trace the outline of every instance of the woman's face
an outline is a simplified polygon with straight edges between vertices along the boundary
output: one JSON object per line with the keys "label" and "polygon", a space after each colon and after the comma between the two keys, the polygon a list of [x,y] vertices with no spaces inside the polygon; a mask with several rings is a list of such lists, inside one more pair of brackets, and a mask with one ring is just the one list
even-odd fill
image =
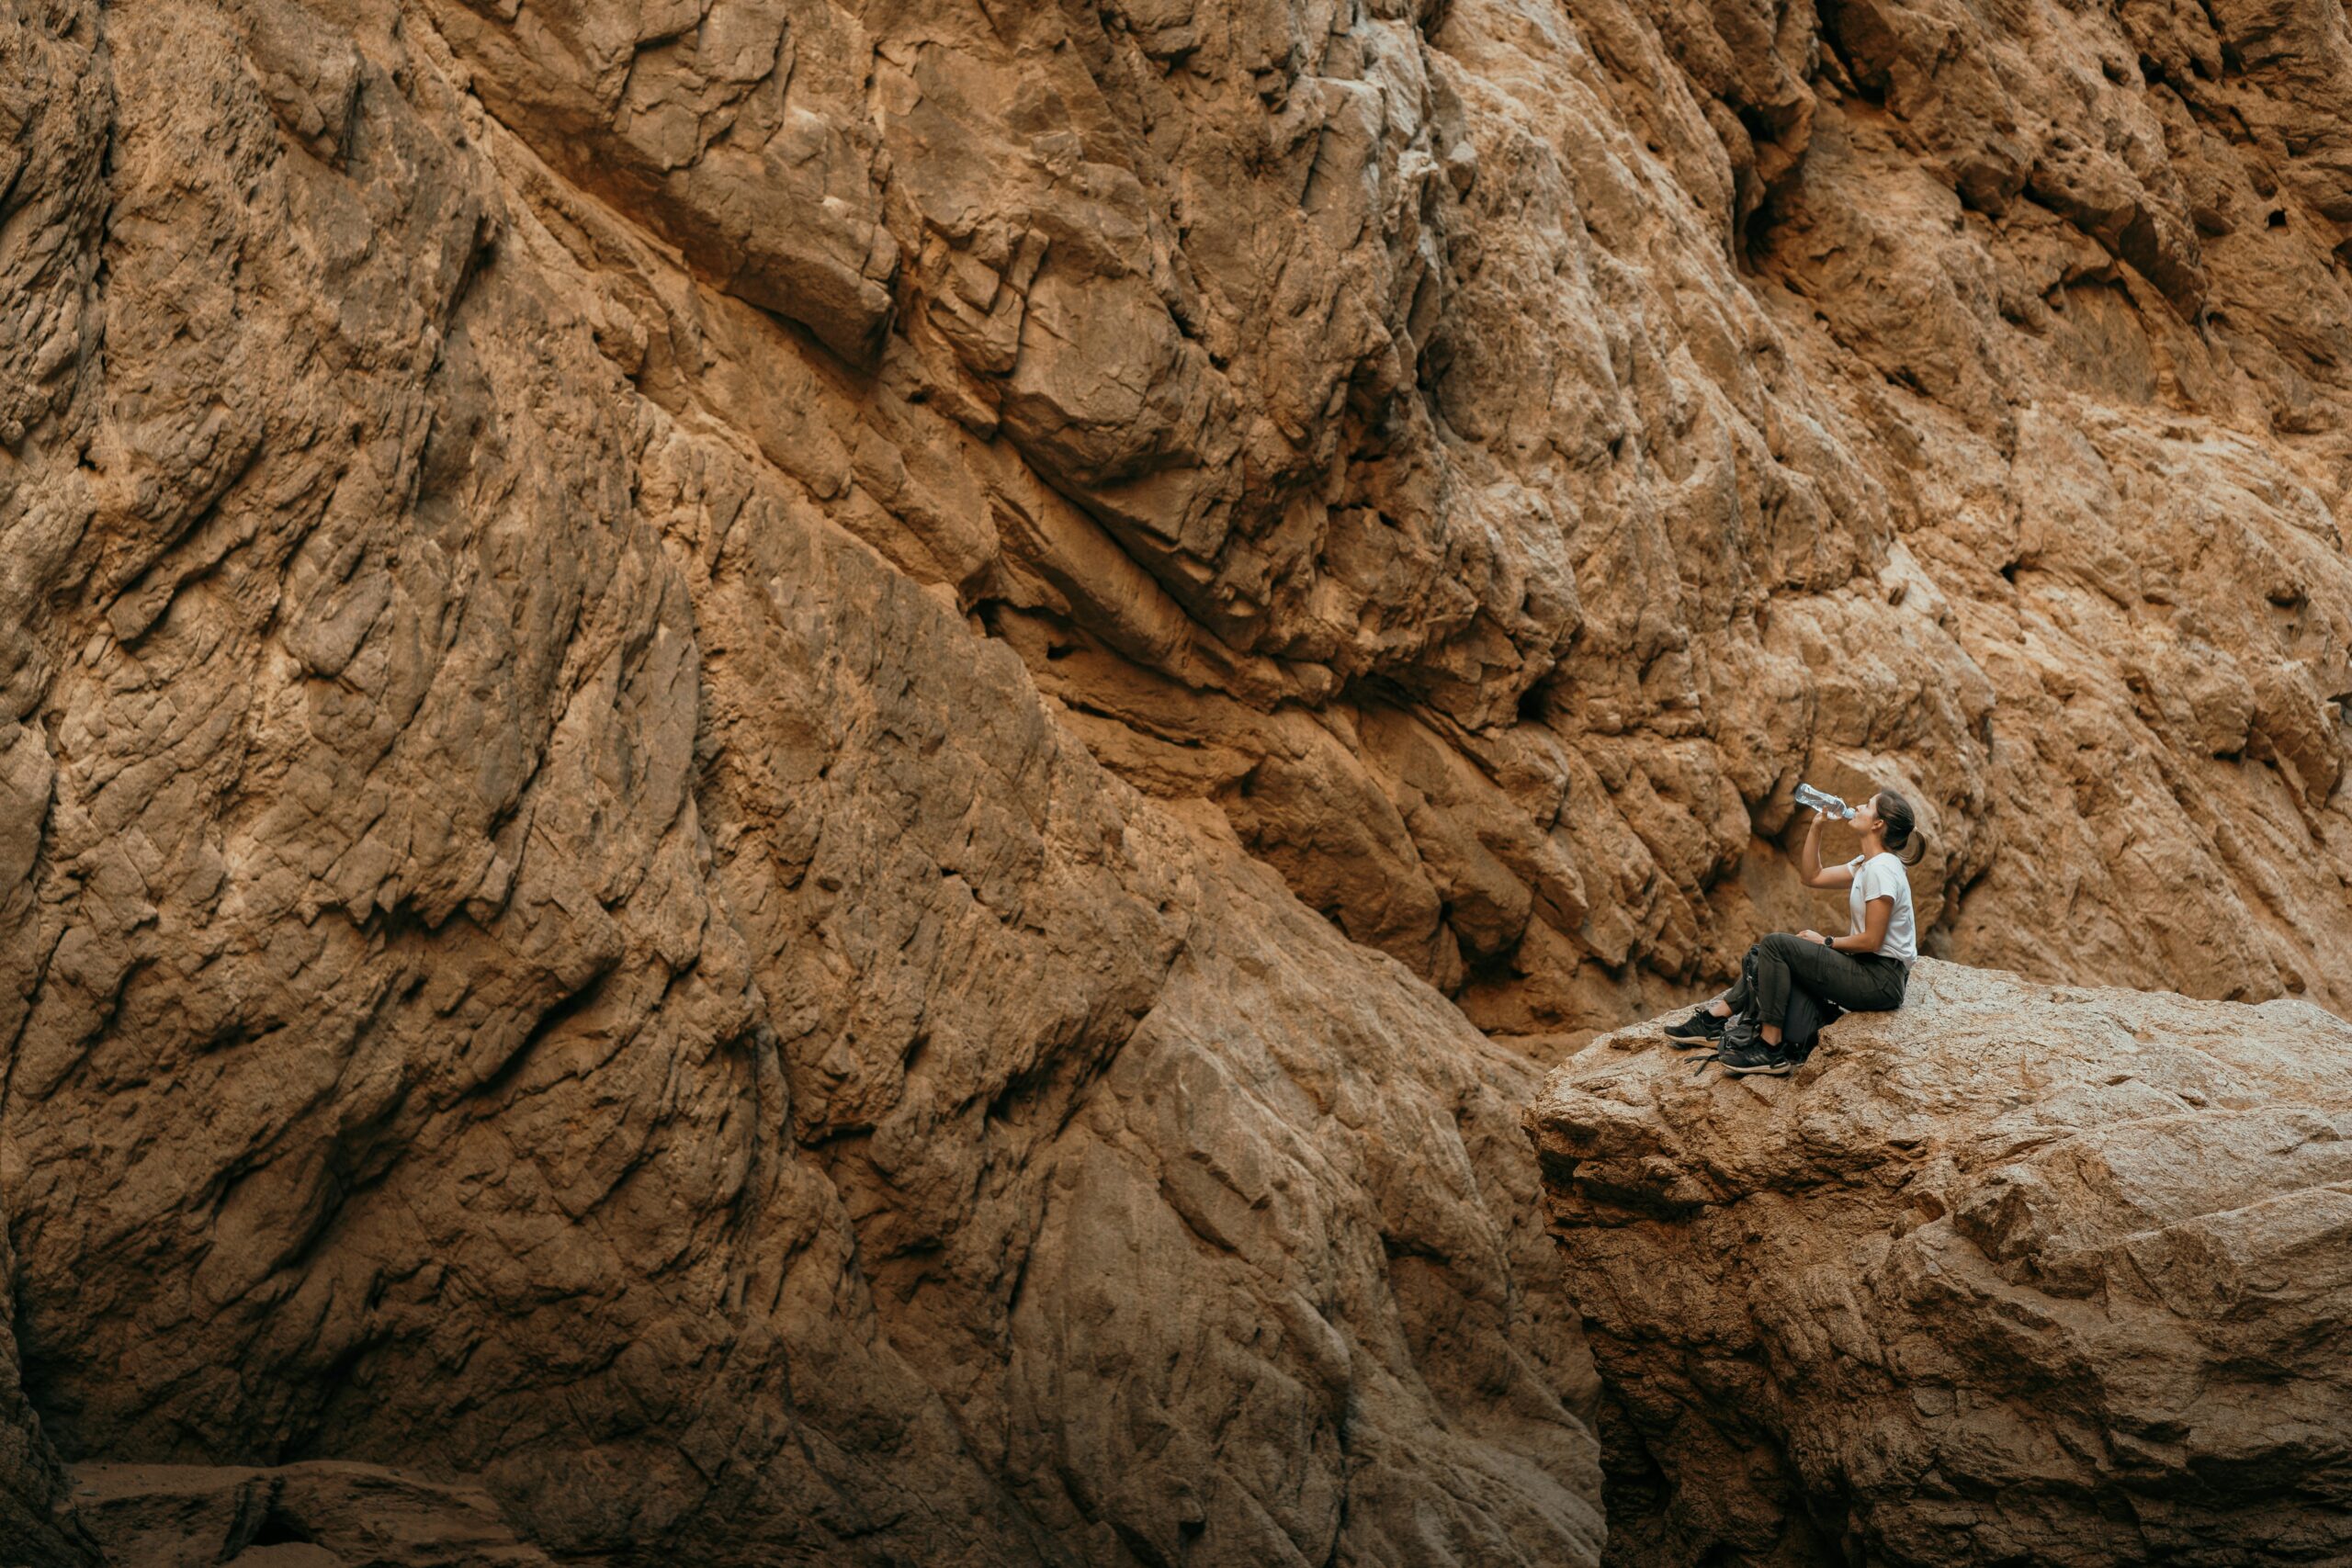
{"label": "woman's face", "polygon": [[1878,795],[1874,793],[1858,805],[1849,825],[1859,832],[1867,832],[1883,828],[1883,820],[1878,812]]}

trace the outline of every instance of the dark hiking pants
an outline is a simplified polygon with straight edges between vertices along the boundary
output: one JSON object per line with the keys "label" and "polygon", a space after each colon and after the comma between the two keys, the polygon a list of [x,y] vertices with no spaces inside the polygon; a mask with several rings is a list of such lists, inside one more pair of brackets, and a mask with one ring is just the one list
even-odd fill
{"label": "dark hiking pants", "polygon": [[1724,999],[1736,1013],[1752,1008],[1760,1024],[1780,1028],[1785,1023],[1792,984],[1802,986],[1815,996],[1848,1010],[1892,1010],[1901,1006],[1908,973],[1901,960],[1878,954],[1850,954],[1787,932],[1766,936],[1751,949],[1753,983],[1748,982],[1748,966]]}

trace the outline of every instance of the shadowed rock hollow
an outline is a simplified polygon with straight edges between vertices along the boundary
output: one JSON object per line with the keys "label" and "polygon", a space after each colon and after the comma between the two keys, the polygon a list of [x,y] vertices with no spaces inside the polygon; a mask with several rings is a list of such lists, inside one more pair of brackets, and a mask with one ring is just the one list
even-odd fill
{"label": "shadowed rock hollow", "polygon": [[1904,1010],[1841,1019],[1792,1078],[1728,1078],[1672,1051],[1651,1025],[1602,1036],[1557,1071],[1526,1117],[1545,1170],[1547,1204],[1610,1394],[1610,1562],[1863,1562],[1886,1564],[2335,1562],[2352,1544],[2352,1025],[2300,1000],[2250,1008],[2110,988],[2057,988],[1924,960]]}
{"label": "shadowed rock hollow", "polygon": [[0,1179],[15,1279],[0,1537],[28,1562],[93,1562],[56,1461],[232,1464],[206,1495],[316,1461],[476,1478],[530,1551],[725,1562],[1588,1562],[1599,1550],[1592,1380],[1513,1119],[1533,1069],[1490,1037],[1579,1037],[1724,972],[1758,929],[1801,921],[1781,863],[1793,780],[1910,790],[1937,851],[1917,879],[1930,947],[2066,979],[2347,1005],[2346,409],[2352,30],[2328,6],[1273,0],[1045,5],[819,0],[22,0],[0,24]]}

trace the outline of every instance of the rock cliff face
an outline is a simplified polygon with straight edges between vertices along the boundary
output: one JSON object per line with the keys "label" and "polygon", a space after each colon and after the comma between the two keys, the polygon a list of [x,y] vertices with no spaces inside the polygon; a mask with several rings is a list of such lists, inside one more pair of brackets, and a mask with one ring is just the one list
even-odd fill
{"label": "rock cliff face", "polygon": [[2299,999],[2244,1007],[2113,989],[2057,988],[1924,960],[1902,1011],[1842,1019],[1791,1079],[1728,1078],[1675,1055],[1647,1026],[1601,1037],[1555,1074],[1527,1118],[1544,1164],[1549,1207],[1611,1394],[1610,1562],[1938,1564],[2340,1562],[2352,1544],[2352,1026]]}
{"label": "rock cliff face", "polygon": [[10,1528],[56,1562],[87,1560],[51,1457],[277,1465],[349,1460],[477,1474],[524,1537],[552,1554],[684,1551],[698,1561],[1589,1562],[1597,1549],[1590,1378],[1511,1119],[1532,1069],[1485,1038],[1591,1031],[1726,968],[1757,930],[1792,919],[1776,867],[1792,781],[1909,789],[1938,849],[1917,885],[1932,945],[2042,974],[2349,1006],[2346,494],[2352,28],[2330,5],[1521,0],[20,0],[0,16],[0,1193],[17,1258]]}
{"label": "rock cliff face", "polygon": [[[1592,1561],[1600,1543],[1590,1381],[1512,1123],[1531,1071],[1385,956],[1354,946],[1256,862],[1187,829],[1098,766],[1001,640],[829,517],[906,470],[1011,458],[940,444],[910,394],[719,289],[655,236],[700,220],[695,197],[658,225],[590,198],[501,126],[432,16],[161,5],[9,14],[17,135],[6,263],[19,316],[9,490],[5,1182],[28,1409],[66,1458],[285,1466],[325,1458],[478,1476],[524,1538],[555,1556],[670,1553],[695,1562]],[[769,96],[824,80],[818,47],[780,16],[711,23],[766,31]],[[768,186],[711,200],[754,221],[747,268],[802,230]],[[28,1532],[56,1513],[56,1468],[19,1418]]]}

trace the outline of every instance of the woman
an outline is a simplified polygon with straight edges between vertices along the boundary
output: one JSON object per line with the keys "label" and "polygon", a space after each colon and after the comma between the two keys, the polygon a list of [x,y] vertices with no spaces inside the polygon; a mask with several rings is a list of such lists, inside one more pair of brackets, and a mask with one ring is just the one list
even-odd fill
{"label": "woman", "polygon": [[[1679,1047],[1713,1047],[1729,1073],[1786,1075],[1795,1064],[1781,1048],[1792,985],[1800,985],[1816,997],[1849,1010],[1891,1010],[1902,1005],[1910,964],[1917,956],[1917,930],[1905,866],[1921,859],[1926,848],[1909,803],[1894,790],[1881,790],[1857,810],[1851,823],[1862,839],[1862,852],[1849,863],[1825,870],[1819,861],[1819,840],[1825,816],[1816,809],[1799,856],[1802,878],[1810,888],[1849,888],[1849,934],[1833,939],[1814,931],[1770,935],[1752,947],[1740,981],[1724,996],[1667,1029],[1667,1038]],[[1760,1021],[1761,1043],[1725,1032],[1728,1020],[1751,1010]]]}

